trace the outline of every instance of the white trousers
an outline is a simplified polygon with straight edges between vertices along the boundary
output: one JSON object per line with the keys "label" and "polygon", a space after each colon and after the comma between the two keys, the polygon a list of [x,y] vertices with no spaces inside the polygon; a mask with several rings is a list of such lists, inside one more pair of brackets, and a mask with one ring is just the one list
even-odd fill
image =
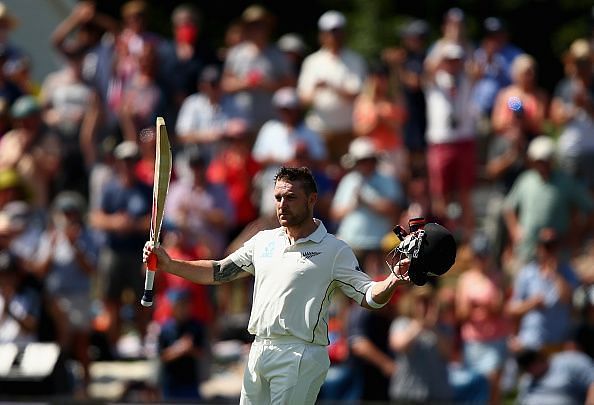
{"label": "white trousers", "polygon": [[250,351],[244,375],[240,401],[240,405],[262,405],[269,404],[279,405],[284,404],[289,405],[314,404],[320,389],[325,379],[330,363],[326,347],[305,342],[292,337],[285,337],[277,339],[265,339],[256,337]]}

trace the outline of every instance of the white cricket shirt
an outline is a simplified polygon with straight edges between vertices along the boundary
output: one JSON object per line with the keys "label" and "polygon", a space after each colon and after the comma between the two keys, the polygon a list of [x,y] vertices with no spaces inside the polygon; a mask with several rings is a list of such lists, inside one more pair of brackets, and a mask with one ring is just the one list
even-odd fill
{"label": "white cricket shirt", "polygon": [[320,345],[328,345],[328,309],[333,292],[339,288],[348,296],[360,304],[364,298],[366,291],[373,283],[369,276],[361,270],[352,249],[344,242],[329,234],[321,221],[315,220],[319,227],[310,236],[298,240],[291,245],[283,227],[259,232],[235,252],[229,256],[233,262],[255,276],[252,308],[248,328],[249,332],[263,338],[272,338],[284,336],[293,336],[308,342]]}

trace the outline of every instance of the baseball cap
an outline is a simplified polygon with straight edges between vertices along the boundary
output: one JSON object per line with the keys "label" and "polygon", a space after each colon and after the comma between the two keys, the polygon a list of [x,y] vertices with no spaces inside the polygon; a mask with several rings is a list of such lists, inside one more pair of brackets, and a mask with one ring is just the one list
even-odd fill
{"label": "baseball cap", "polygon": [[127,160],[129,159],[134,160],[140,158],[140,149],[135,141],[123,141],[115,147],[114,152],[114,157],[119,160]]}
{"label": "baseball cap", "polygon": [[549,137],[544,135],[540,135],[533,139],[530,143],[527,150],[527,155],[531,160],[536,161],[547,161],[552,159],[555,153],[555,144],[553,140]]}
{"label": "baseball cap", "polygon": [[378,153],[376,148],[372,140],[366,137],[359,137],[350,142],[348,153],[344,155],[341,159],[341,163],[346,169],[351,168],[359,161],[366,159],[377,158]]}
{"label": "baseball cap", "polygon": [[447,10],[444,16],[445,21],[462,22],[465,18],[465,14],[463,10],[457,7],[454,7]]}
{"label": "baseball cap", "polygon": [[345,16],[341,12],[334,10],[329,10],[322,14],[318,21],[318,27],[320,31],[331,31],[337,29],[343,29],[346,25],[346,20]]}
{"label": "baseball cap", "polygon": [[260,22],[269,24],[273,21],[273,17],[271,13],[267,9],[260,5],[252,5],[247,7],[242,14],[241,18],[244,23],[255,23]]}
{"label": "baseball cap", "polygon": [[483,26],[486,33],[495,33],[504,32],[506,31],[506,27],[502,20],[496,17],[489,17],[484,20]]}
{"label": "baseball cap", "polygon": [[408,273],[412,282],[417,285],[423,285],[429,280],[429,276],[440,276],[447,272],[455,263],[457,247],[454,237],[448,229],[436,223],[431,222],[426,224],[423,229],[425,233],[417,258],[413,258],[410,265]]}
{"label": "baseball cap", "polygon": [[73,191],[61,191],[55,198],[53,204],[54,209],[63,212],[72,212],[83,213],[85,208],[85,204],[84,197],[80,193]]}
{"label": "baseball cap", "polygon": [[29,95],[25,95],[18,98],[13,104],[11,108],[11,117],[18,119],[25,118],[38,113],[41,111],[41,107],[39,103],[34,96]]}
{"label": "baseball cap", "polygon": [[574,60],[588,60],[592,58],[592,48],[590,44],[586,39],[581,38],[572,42],[571,46],[570,44],[568,55]]}
{"label": "baseball cap", "polygon": [[273,105],[277,108],[282,109],[284,108],[289,109],[296,109],[300,107],[300,102],[295,88],[291,87],[284,87],[277,90],[274,94],[272,100]]}
{"label": "baseball cap", "polygon": [[199,78],[199,82],[210,83],[216,83],[220,82],[221,77],[221,73],[219,68],[215,65],[209,65],[204,67],[201,72]]}
{"label": "baseball cap", "polygon": [[281,36],[277,42],[277,46],[284,52],[293,52],[299,54],[304,54],[307,48],[302,38],[297,34],[293,33],[288,33]]}
{"label": "baseball cap", "polygon": [[424,37],[428,35],[430,30],[428,23],[425,21],[420,19],[416,19],[411,21],[407,24],[401,29],[400,34],[403,37]]}

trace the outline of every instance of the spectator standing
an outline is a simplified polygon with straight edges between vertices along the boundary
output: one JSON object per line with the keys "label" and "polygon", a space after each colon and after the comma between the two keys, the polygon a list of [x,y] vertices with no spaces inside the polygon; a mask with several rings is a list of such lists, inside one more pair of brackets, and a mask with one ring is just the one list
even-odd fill
{"label": "spectator standing", "polygon": [[[522,130],[530,140],[542,134],[544,122],[547,117],[549,99],[545,90],[538,85],[537,78],[537,64],[534,58],[527,54],[521,54],[514,59],[511,68],[512,83],[499,91],[493,109],[492,122],[494,134],[498,135],[507,130],[513,125],[516,119],[520,119]],[[520,109],[514,110],[508,106],[513,97],[517,97],[521,103]]]}
{"label": "spectator standing", "polygon": [[[555,167],[554,157],[555,153],[555,145],[552,139],[543,135],[532,140],[528,147],[527,156],[531,163],[531,168],[523,172],[514,183],[504,202],[504,217],[516,258],[520,263],[527,263],[535,257],[535,250],[539,233],[542,228],[554,228],[560,239],[571,242],[587,228],[592,221],[593,201],[586,188],[579,182]],[[583,214],[583,220],[577,221],[572,220],[573,215]]]}
{"label": "spectator standing", "polygon": [[407,117],[403,127],[404,144],[409,154],[410,166],[414,176],[425,173],[425,161],[426,141],[425,137],[426,125],[426,103],[423,86],[424,76],[424,69],[423,64],[426,56],[428,35],[430,31],[429,26],[425,20],[415,19],[406,24],[400,32],[401,48],[388,48],[383,51],[382,58],[389,65],[391,79],[397,83],[392,86],[400,86],[404,99]]}
{"label": "spectator standing", "polygon": [[85,63],[87,76],[84,78],[89,79],[95,74],[97,51],[102,40],[110,41],[106,36],[116,36],[120,28],[118,21],[106,14],[101,13],[96,10],[96,3],[92,0],[80,0],[72,8],[70,14],[63,20],[58,25],[54,30],[51,37],[52,45],[62,54],[71,54],[72,52],[81,51],[85,53],[88,58]]}
{"label": "spectator standing", "polygon": [[390,399],[397,402],[416,403],[439,402],[446,402],[452,399],[453,392],[449,382],[447,366],[452,348],[451,336],[443,329],[439,322],[437,299],[433,292],[433,287],[427,285],[410,289],[402,299],[402,312],[393,322],[390,328],[389,338],[390,346],[396,353],[396,363],[397,369],[392,378],[390,385]]}
{"label": "spectator standing", "polygon": [[[427,161],[430,190],[433,196],[433,214],[439,218],[450,223],[449,228],[458,233],[463,240],[468,240],[474,229],[475,218],[471,195],[476,179],[477,162],[476,145],[476,133],[477,113],[471,99],[474,82],[471,76],[466,72],[464,64],[465,51],[459,44],[447,43],[440,47],[439,63],[435,67],[434,73],[429,76],[425,89],[427,112],[427,130],[426,135],[428,144]],[[461,211],[461,221],[451,213],[454,204],[458,204]]]}
{"label": "spectator standing", "polygon": [[465,61],[472,55],[474,48],[468,35],[466,15],[463,10],[457,7],[449,8],[444,14],[441,29],[441,36],[434,42],[430,45],[424,62],[424,69],[429,75],[433,75],[440,64],[443,53],[443,47],[448,46],[453,44],[461,47],[463,51],[463,56]]}
{"label": "spectator standing", "polygon": [[271,40],[275,22],[274,17],[268,10],[258,5],[252,5],[244,10],[241,18],[244,25],[243,41],[229,50],[224,63],[222,87],[225,92],[231,94],[242,112],[247,118],[252,132],[256,133],[265,122],[274,117],[272,106],[272,97],[274,92],[281,87],[294,85],[295,80],[286,57]]}
{"label": "spectator standing", "polygon": [[586,39],[576,39],[571,45],[564,58],[565,70],[565,77],[557,83],[551,104],[551,119],[560,131],[559,140],[559,155],[561,168],[574,177],[584,183],[594,193],[594,135],[594,86],[593,61],[594,53],[591,46]]}
{"label": "spectator standing", "polygon": [[165,114],[165,95],[156,80],[158,65],[156,50],[155,46],[151,45],[145,45],[137,56],[137,70],[132,74],[122,90],[121,101],[116,111],[118,115],[120,127],[124,139],[134,141],[136,141],[141,130],[145,128],[154,127],[156,118]]}
{"label": "spectator standing", "polygon": [[187,97],[183,102],[179,111],[175,127],[176,141],[185,149],[192,145],[197,145],[206,155],[209,161],[217,151],[221,139],[228,130],[232,130],[239,125],[248,128],[247,116],[243,115],[234,98],[224,93],[221,84],[221,72],[219,67],[215,65],[209,65],[203,68],[197,82],[197,92]]}
{"label": "spectator standing", "polygon": [[74,189],[86,195],[87,189],[87,180],[80,174],[86,172],[81,146],[80,132],[87,112],[91,107],[95,93],[93,88],[83,80],[83,61],[85,54],[82,49],[64,52],[65,66],[47,75],[42,84],[40,97],[43,114],[43,119],[48,128],[55,132],[61,137],[63,145],[63,157],[61,182],[60,186],[64,189]]}
{"label": "spectator standing", "polygon": [[49,299],[57,301],[60,319],[66,320],[57,324],[65,326],[59,335],[68,337],[65,349],[68,356],[78,361],[82,367],[84,388],[87,388],[91,378],[89,371],[90,361],[89,350],[92,315],[91,308],[91,281],[96,272],[98,250],[93,237],[85,222],[84,197],[77,192],[65,191],[57,195],[52,204],[52,221],[42,236],[35,259],[37,276],[42,280]]}
{"label": "spectator standing", "polygon": [[490,136],[492,110],[498,93],[501,89],[511,84],[512,78],[512,63],[517,56],[524,52],[510,42],[507,28],[503,20],[496,17],[488,17],[483,23],[484,34],[479,47],[473,52],[470,63],[476,71],[474,72],[478,77],[473,93],[473,99],[479,107],[481,122],[484,126],[482,135]]}
{"label": "spectator standing", "polygon": [[0,30],[2,33],[0,36],[0,47],[4,50],[7,60],[15,60],[24,55],[23,50],[18,46],[14,44],[10,37],[12,31],[18,27],[19,21],[9,10],[5,3],[0,2]]}
{"label": "spectator standing", "polygon": [[394,178],[383,174],[378,171],[378,153],[372,141],[368,138],[361,137],[354,139],[349,148],[349,153],[345,155],[344,162],[349,172],[343,176],[338,184],[331,208],[331,215],[334,221],[338,224],[337,237],[347,242],[353,249],[363,268],[372,277],[377,276],[383,272],[384,264],[384,253],[381,247],[381,242],[384,236],[391,231],[393,224],[397,223],[401,210],[404,205],[404,195],[399,182]]}
{"label": "spectator standing", "polygon": [[514,282],[513,294],[508,306],[508,312],[518,320],[518,326],[517,336],[511,341],[511,349],[517,352],[523,349],[543,350],[548,354],[560,351],[564,342],[569,338],[572,331],[572,300],[573,292],[578,285],[579,281],[569,263],[561,258],[560,253],[561,240],[555,230],[551,228],[543,228],[538,234],[538,243],[536,259],[522,267]]}
{"label": "spectator standing", "polygon": [[403,143],[402,127],[407,118],[407,115],[402,94],[394,94],[389,85],[389,72],[387,66],[381,63],[371,65],[361,94],[355,98],[353,116],[354,135],[367,137],[373,141],[380,156],[380,166],[385,173],[403,181],[408,178],[408,158]]}
{"label": "spectator standing", "polygon": [[241,121],[234,121],[240,125],[229,125],[221,141],[221,147],[210,163],[207,170],[207,177],[210,182],[224,185],[228,192],[235,214],[234,224],[229,233],[229,240],[233,240],[246,226],[258,217],[258,203],[255,196],[255,189],[253,180],[261,169],[260,165],[251,154],[251,143],[247,135],[247,126],[242,124]]}
{"label": "spectator standing", "polygon": [[160,65],[158,81],[172,106],[175,117],[184,99],[195,92],[196,81],[204,67],[217,62],[215,52],[209,45],[204,32],[203,17],[199,9],[189,3],[181,3],[173,9],[171,14],[172,40],[163,41],[158,52]]}
{"label": "spectator standing", "polygon": [[[190,317],[207,327],[212,327],[215,313],[215,306],[213,302],[212,293],[208,286],[199,285],[167,273],[158,273],[156,284],[155,309],[153,313],[153,319],[161,326],[172,318],[173,314],[174,302],[170,300],[169,291],[178,290],[186,290],[190,304]],[[176,259],[187,260],[196,257],[205,257],[209,253],[208,248],[203,242],[196,238],[191,229],[177,228],[168,222],[162,238],[163,244]]]}
{"label": "spectator standing", "polygon": [[206,176],[208,165],[207,157],[198,149],[192,149],[180,157],[186,159],[185,163],[188,169],[187,174],[181,176],[170,185],[165,209],[164,220],[183,230],[191,233],[192,237],[201,242],[205,248],[207,257],[222,257],[227,243],[227,232],[233,226],[235,215],[226,189],[223,185],[211,183]]}
{"label": "spectator standing", "polygon": [[361,91],[366,74],[366,64],[361,55],[345,46],[347,20],[343,14],[331,9],[320,16],[318,23],[320,48],[304,59],[300,75],[298,79],[298,93],[305,106],[309,111],[306,119],[309,126],[315,131],[321,134],[325,142],[330,163],[338,164],[342,155],[346,153],[350,142],[354,138],[352,118],[355,98]]}
{"label": "spectator standing", "polygon": [[465,366],[483,375],[488,379],[490,388],[489,403],[498,404],[501,400],[500,383],[504,364],[507,358],[507,339],[511,331],[511,324],[503,312],[506,301],[506,286],[503,272],[494,267],[494,263],[490,254],[491,245],[486,235],[481,233],[476,233],[473,237],[470,244],[473,255],[472,267],[463,273],[458,280],[456,287],[456,316],[461,328],[463,359]]}
{"label": "spectator standing", "polygon": [[578,351],[567,350],[550,356],[542,352],[528,349],[518,353],[516,357],[520,370],[525,374],[520,384],[518,395],[518,403],[527,405],[546,404],[565,404],[569,405],[586,404],[594,402],[594,363],[588,356]]}
{"label": "spectator standing", "polygon": [[23,282],[23,271],[19,265],[16,258],[10,254],[6,249],[0,252],[0,343],[13,343],[22,348],[27,344],[32,342],[36,342],[41,311],[41,298],[37,291],[26,286]]}
{"label": "spectator standing", "polygon": [[394,296],[390,303],[378,311],[369,311],[357,306],[351,306],[348,324],[348,338],[350,354],[348,358],[349,365],[355,375],[355,379],[360,381],[362,388],[360,399],[364,402],[369,401],[389,401],[388,395],[390,379],[396,371],[397,366],[389,346],[388,337],[394,313],[394,305],[396,301]]}
{"label": "spectator standing", "polygon": [[268,198],[274,186],[273,177],[279,167],[286,164],[297,156],[300,149],[304,149],[309,155],[318,167],[323,165],[327,152],[324,142],[320,136],[303,118],[303,109],[295,88],[291,87],[285,87],[276,91],[273,97],[273,104],[279,117],[268,121],[259,130],[252,152],[253,158],[263,167],[259,177],[261,199],[259,205],[261,215],[266,215],[274,211],[274,201]]}
{"label": "spectator standing", "polygon": [[[136,80],[142,66],[145,71],[140,74],[146,75],[147,63],[162,43],[162,37],[148,30],[148,3],[143,0],[129,0],[121,6],[122,27],[113,41],[106,43],[98,56],[97,64],[95,70],[101,97],[104,103],[104,108],[107,115],[105,124],[108,132],[112,131],[120,125],[119,118],[120,112],[131,113],[138,111],[130,111],[133,106],[127,105],[124,95],[131,81]],[[130,136],[126,128],[120,128],[123,134]],[[146,106],[147,102],[142,102],[140,106]]]}
{"label": "spectator standing", "polygon": [[56,182],[62,168],[62,143],[59,137],[45,126],[42,119],[41,106],[33,96],[27,95],[19,98],[10,109],[14,125],[13,129],[4,135],[0,141],[0,168],[13,168],[17,170],[27,185],[28,190],[33,194],[33,202],[34,209],[47,208],[55,192]]}
{"label": "spectator standing", "polygon": [[[143,184],[136,178],[134,169],[139,157],[139,148],[134,141],[124,141],[114,148],[115,166],[115,175],[101,192],[100,205],[90,213],[90,224],[94,229],[105,234],[105,242],[100,248],[98,267],[98,279],[105,308],[109,321],[107,335],[114,348],[121,334],[123,298],[124,292],[133,293],[136,298],[142,295],[143,268],[135,253],[139,243],[142,245],[149,229],[152,194],[151,188]],[[136,319],[139,332],[143,334],[147,319],[143,319],[144,313],[138,313]]]}
{"label": "spectator standing", "polygon": [[524,131],[522,113],[515,113],[506,129],[497,136],[490,136],[487,146],[484,174],[490,185],[490,197],[486,207],[485,224],[485,229],[492,243],[492,255],[499,266],[503,262],[502,256],[510,252],[509,240],[503,216],[503,200],[520,174],[528,168],[528,160],[526,154],[529,142],[527,133]]}
{"label": "spectator standing", "polygon": [[278,47],[286,56],[289,62],[293,76],[298,79],[301,69],[302,63],[308,52],[308,47],[302,38],[298,33],[286,33],[279,38],[276,43]]}

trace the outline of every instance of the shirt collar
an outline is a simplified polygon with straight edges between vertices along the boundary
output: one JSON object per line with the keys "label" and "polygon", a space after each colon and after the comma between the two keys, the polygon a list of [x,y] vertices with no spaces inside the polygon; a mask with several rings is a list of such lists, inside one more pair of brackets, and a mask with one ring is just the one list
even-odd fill
{"label": "shirt collar", "polygon": [[[309,241],[316,243],[320,243],[326,235],[328,233],[324,225],[320,219],[314,218],[314,222],[318,225],[315,231],[311,233],[311,234],[296,241],[295,243],[299,243]],[[279,227],[279,235],[286,235],[285,227]]]}

